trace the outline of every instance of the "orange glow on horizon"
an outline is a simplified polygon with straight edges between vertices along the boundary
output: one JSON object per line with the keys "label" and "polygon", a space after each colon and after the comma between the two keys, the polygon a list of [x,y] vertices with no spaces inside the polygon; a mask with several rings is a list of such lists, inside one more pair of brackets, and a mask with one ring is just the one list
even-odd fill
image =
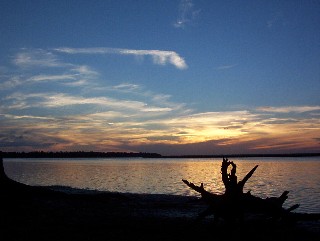
{"label": "orange glow on horizon", "polygon": [[251,150],[270,150],[275,149],[287,151],[297,149],[316,149],[319,147],[320,125],[320,121],[314,118],[308,119],[283,119],[254,114],[247,111],[235,111],[233,112],[214,112],[184,116],[171,119],[142,120],[128,119],[117,122],[109,123],[109,114],[105,115],[72,116],[65,120],[47,120],[37,119],[37,126],[32,122],[29,123],[18,118],[11,120],[18,126],[35,134],[29,136],[30,141],[37,141],[56,140],[55,144],[51,144],[48,148],[41,148],[43,150],[103,150],[131,151],[130,147],[136,150],[139,146],[158,145],[183,145],[201,143],[211,141],[215,141],[215,147],[227,147],[231,149],[235,146],[242,146]]}

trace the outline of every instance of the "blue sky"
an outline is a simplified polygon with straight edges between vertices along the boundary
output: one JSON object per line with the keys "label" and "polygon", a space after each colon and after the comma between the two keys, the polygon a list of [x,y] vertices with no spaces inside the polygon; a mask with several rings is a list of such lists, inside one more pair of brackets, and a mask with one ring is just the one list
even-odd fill
{"label": "blue sky", "polygon": [[1,126],[0,149],[6,151],[58,150],[71,151],[77,150],[112,151],[142,151],[169,154],[281,153],[304,152],[320,152],[320,94],[320,3],[316,1],[194,1],[189,0],[165,1],[5,1],[0,2],[0,122]]}

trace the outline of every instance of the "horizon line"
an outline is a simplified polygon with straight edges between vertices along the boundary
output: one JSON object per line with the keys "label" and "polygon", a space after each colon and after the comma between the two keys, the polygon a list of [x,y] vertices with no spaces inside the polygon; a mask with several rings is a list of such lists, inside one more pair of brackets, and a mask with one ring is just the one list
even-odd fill
{"label": "horizon line", "polygon": [[158,153],[146,152],[113,152],[91,151],[46,151],[14,152],[10,152],[0,151],[0,158],[59,158],[95,158],[110,157],[114,158],[119,157],[133,157],[156,158],[227,158],[234,157],[232,158],[243,157],[313,157],[320,156],[320,152],[293,153],[261,153],[249,154],[251,153],[237,154],[189,154],[163,155]]}

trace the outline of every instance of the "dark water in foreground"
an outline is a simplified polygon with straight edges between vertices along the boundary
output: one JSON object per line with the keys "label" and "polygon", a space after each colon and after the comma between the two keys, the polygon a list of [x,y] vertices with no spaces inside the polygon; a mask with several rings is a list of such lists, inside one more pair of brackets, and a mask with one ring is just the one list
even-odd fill
{"label": "dark water in foreground", "polygon": [[[162,159],[123,158],[119,159],[5,159],[5,170],[9,177],[20,182],[31,185],[58,185],[84,189],[106,191],[158,194],[167,194],[196,196],[197,194],[183,183],[180,179],[186,179],[196,184],[204,183],[206,189],[214,193],[223,193],[224,189],[220,173],[221,159]],[[320,213],[320,157],[310,157],[306,158],[235,158],[231,159],[237,164],[237,175],[239,180],[257,164],[260,166],[246,184],[245,191],[251,190],[252,195],[261,197],[280,196],[284,190],[290,191],[289,197],[284,206],[288,207],[297,203],[301,204],[297,212]]]}

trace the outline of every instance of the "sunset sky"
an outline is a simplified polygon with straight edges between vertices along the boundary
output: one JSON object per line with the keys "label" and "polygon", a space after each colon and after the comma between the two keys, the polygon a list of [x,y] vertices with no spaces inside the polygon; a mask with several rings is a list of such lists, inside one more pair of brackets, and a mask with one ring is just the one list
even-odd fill
{"label": "sunset sky", "polygon": [[31,1],[1,0],[0,8],[0,151],[113,151],[156,152],[164,155],[171,154],[295,153],[300,152],[320,152],[320,1],[269,1],[153,0],[113,0],[89,1],[73,0]]}

